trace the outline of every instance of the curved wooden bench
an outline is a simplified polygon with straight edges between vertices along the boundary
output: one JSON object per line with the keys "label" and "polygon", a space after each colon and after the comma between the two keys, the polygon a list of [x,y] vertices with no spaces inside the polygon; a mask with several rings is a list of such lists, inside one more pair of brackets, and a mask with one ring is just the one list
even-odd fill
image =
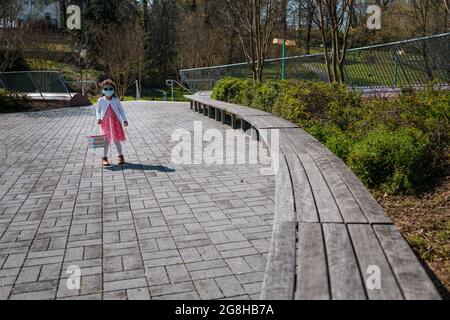
{"label": "curved wooden bench", "polygon": [[[414,299],[442,299],[424,268],[412,250],[381,207],[361,182],[342,161],[318,141],[296,125],[265,112],[242,106],[213,100],[207,95],[185,96],[190,100],[191,109],[239,129],[254,128],[266,143],[269,130],[279,130],[280,142],[280,163],[276,178],[276,192],[274,210],[273,238],[261,298],[267,300],[368,299],[387,300]],[[380,279],[380,288],[375,280]]]}

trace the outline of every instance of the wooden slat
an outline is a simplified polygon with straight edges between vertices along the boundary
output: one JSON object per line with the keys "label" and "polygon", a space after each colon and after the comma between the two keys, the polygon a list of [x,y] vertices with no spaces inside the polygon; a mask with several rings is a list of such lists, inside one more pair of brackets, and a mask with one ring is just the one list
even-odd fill
{"label": "wooden slat", "polygon": [[280,154],[279,159],[279,168],[276,176],[275,205],[274,203],[275,218],[277,221],[288,222],[297,222],[296,218],[294,201],[293,194],[292,184],[290,183],[291,179],[286,160],[283,154]]}
{"label": "wooden slat", "polygon": [[300,222],[319,222],[319,218],[312,190],[304,168],[297,155],[287,141],[282,131],[280,138],[280,148],[285,156],[291,173],[294,195],[296,207],[297,219]]}
{"label": "wooden slat", "polygon": [[286,162],[283,156],[280,156],[280,167],[276,176],[276,188],[274,214],[274,227],[271,250],[266,271],[261,298],[264,300],[292,300],[294,295],[295,274],[296,236],[297,223],[295,217],[295,213],[292,186],[285,181],[290,181],[289,173]]}
{"label": "wooden slat", "polygon": [[[252,108],[236,105],[230,104],[226,104],[228,105],[223,106],[227,111],[235,114],[240,117],[255,116],[272,116],[271,114],[263,111]],[[211,100],[211,103],[216,103],[215,100]]]}
{"label": "wooden slat", "polygon": [[366,295],[360,273],[350,240],[345,225],[341,224],[323,224],[323,229],[326,246],[329,275],[331,287],[332,300],[366,300]]}
{"label": "wooden slat", "polygon": [[[369,225],[349,225],[348,228],[350,235],[356,254],[364,281],[366,285],[366,289],[369,299],[374,300],[403,300],[403,296],[394,276],[387,260],[371,226]],[[371,280],[370,278],[373,274],[368,272],[371,266],[379,267],[381,284],[380,289],[368,287],[367,282]]]}
{"label": "wooden slat", "polygon": [[333,196],[328,186],[319,169],[307,151],[298,145],[303,141],[295,138],[299,132],[296,130],[290,130],[285,132],[285,136],[294,150],[296,151],[306,173],[314,196],[319,216],[320,222],[332,222],[339,223],[343,222],[342,218]]}
{"label": "wooden slat", "polygon": [[334,167],[330,164],[327,158],[322,158],[315,161],[322,173],[334,197],[339,208],[341,214],[345,223],[367,223],[367,220],[360,208],[357,202],[354,198],[353,195],[347,187],[341,177],[336,171]]}
{"label": "wooden slat", "polygon": [[346,186],[351,192],[354,198],[358,203],[364,215],[369,222],[375,224],[392,224],[392,220],[388,217],[382,208],[359,179],[347,166],[344,162],[323,145],[316,139],[308,134],[303,130],[299,129],[299,134],[303,149],[315,156],[320,153],[327,157],[332,166],[336,169],[336,171],[342,178]]}
{"label": "wooden slat", "polygon": [[319,169],[315,163],[309,155],[299,154],[299,158],[305,170],[309,180],[314,196],[319,216],[320,222],[334,223],[338,223],[343,222],[342,218],[333,196],[328,186]]}
{"label": "wooden slat", "polygon": [[342,217],[345,223],[366,223],[368,222],[359,205],[344,180],[329,160],[329,156],[328,149],[322,145],[315,139],[302,130],[300,132],[302,139],[302,144],[319,168],[331,191],[335,199]]}
{"label": "wooden slat", "polygon": [[191,100],[197,101],[201,103],[213,106],[217,108],[222,109],[235,114],[240,117],[254,115],[271,116],[271,114],[263,111],[234,104],[216,100],[210,98],[206,96],[194,95],[188,95],[187,98]]}
{"label": "wooden slat", "polygon": [[245,116],[246,120],[252,124],[255,128],[260,129],[277,129],[294,128],[298,128],[298,126],[290,122],[275,116]]}
{"label": "wooden slat", "polygon": [[295,263],[296,223],[292,222],[285,222],[281,223],[275,223],[274,228],[271,250],[263,283],[261,296],[261,300],[293,300],[294,296],[295,272]]}
{"label": "wooden slat", "polygon": [[374,227],[375,232],[387,257],[404,295],[407,300],[440,300],[441,297],[436,288],[412,250],[399,232],[391,225],[380,225]]}
{"label": "wooden slat", "polygon": [[354,197],[359,204],[364,214],[369,222],[373,224],[391,224],[392,220],[388,217],[383,209],[370,193],[364,185],[356,176],[345,164],[342,160],[335,156],[329,158],[331,163],[337,170],[342,177],[345,182],[347,186],[354,196]]}
{"label": "wooden slat", "polygon": [[328,277],[327,262],[321,225],[317,223],[300,223],[298,229],[299,236],[298,243],[297,268],[297,281],[295,297],[296,300],[330,300],[330,290],[328,282]]}

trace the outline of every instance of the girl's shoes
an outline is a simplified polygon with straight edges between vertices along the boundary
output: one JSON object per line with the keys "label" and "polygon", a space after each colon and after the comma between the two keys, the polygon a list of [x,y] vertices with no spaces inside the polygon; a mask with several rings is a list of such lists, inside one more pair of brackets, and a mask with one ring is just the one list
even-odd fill
{"label": "girl's shoes", "polygon": [[110,166],[110,164],[107,157],[103,157],[102,159],[102,163],[104,167],[106,167]]}
{"label": "girl's shoes", "polygon": [[118,164],[120,165],[124,165],[125,163],[124,156],[122,155],[118,157]]}

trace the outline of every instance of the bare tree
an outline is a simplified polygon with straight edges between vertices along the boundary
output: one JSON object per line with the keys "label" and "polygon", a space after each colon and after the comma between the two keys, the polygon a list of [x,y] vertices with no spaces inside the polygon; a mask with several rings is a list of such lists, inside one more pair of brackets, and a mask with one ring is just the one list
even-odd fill
{"label": "bare tree", "polygon": [[[349,44],[349,33],[354,10],[353,11],[354,0],[315,0],[316,5],[319,13],[319,26],[321,33],[325,56],[325,60],[327,68],[329,80],[331,82],[345,82],[344,65],[347,51]],[[330,39],[331,41],[331,52],[329,52],[328,45]]]}
{"label": "bare tree", "polygon": [[[139,71],[144,53],[144,49],[145,39],[143,26],[138,22],[122,26],[111,26],[100,31],[101,33],[100,38],[101,44],[99,47],[99,60],[103,67],[108,77],[112,78],[117,83],[117,93],[119,98],[123,99],[127,90],[133,82]],[[111,39],[115,40],[111,44]]]}
{"label": "bare tree", "polygon": [[263,70],[268,51],[272,38],[274,29],[279,21],[280,4],[279,0],[225,0],[227,14],[230,19],[230,23],[233,27],[238,36],[240,42],[244,53],[252,69],[254,80],[261,81],[263,76]]}
{"label": "bare tree", "polygon": [[[298,28],[298,36],[299,44],[304,43],[305,54],[310,54],[310,49],[312,30],[314,24],[314,20],[317,13],[317,8],[314,0],[297,0],[299,25]],[[303,30],[305,34],[303,38],[302,36]]]}
{"label": "bare tree", "polygon": [[0,72],[4,72],[5,70],[9,69],[16,59],[17,53],[21,49],[22,45],[23,35],[26,30],[17,26],[17,17],[21,9],[19,2],[15,0],[0,0]]}

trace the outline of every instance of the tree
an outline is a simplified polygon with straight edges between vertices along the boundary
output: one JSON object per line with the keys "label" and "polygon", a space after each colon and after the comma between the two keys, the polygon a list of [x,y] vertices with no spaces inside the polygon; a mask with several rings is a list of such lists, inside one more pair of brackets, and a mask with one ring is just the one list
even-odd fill
{"label": "tree", "polygon": [[15,0],[0,0],[0,68],[0,72],[4,72],[12,67],[18,58],[18,53],[23,45],[23,36],[26,30],[23,28],[18,28],[16,20],[21,8],[19,2]]}
{"label": "tree", "polygon": [[123,100],[127,90],[133,82],[138,73],[144,52],[145,39],[143,27],[140,22],[131,22],[123,26],[111,26],[102,30],[101,34],[98,39],[104,43],[109,43],[113,38],[115,41],[113,45],[104,45],[99,47],[99,61],[105,72],[106,77],[113,79],[117,85],[117,94]]}
{"label": "tree", "polygon": [[59,0],[60,12],[61,24],[61,28],[64,29],[66,28],[67,14],[67,0]]}
{"label": "tree", "polygon": [[176,24],[180,21],[176,20],[179,18],[178,5],[176,0],[155,0],[151,2],[149,17],[149,38],[150,46],[146,54],[146,61],[149,79],[155,84],[161,84],[170,75],[176,74],[175,64],[176,50],[175,46],[176,36]]}
{"label": "tree", "polygon": [[[306,54],[310,54],[310,48],[311,42],[312,30],[314,23],[314,19],[317,12],[317,8],[314,0],[297,0],[299,25],[298,26],[298,39],[299,44],[304,42],[304,48]],[[303,28],[305,29],[305,36],[302,38]]]}
{"label": "tree", "polygon": [[[315,0],[316,5],[319,13],[319,27],[321,32],[325,58],[329,80],[331,82],[345,82],[344,66],[347,50],[349,46],[349,33],[354,10],[353,11],[354,0]],[[329,40],[331,40],[331,52],[329,52],[328,47]]]}
{"label": "tree", "polygon": [[177,53],[177,68],[190,68],[208,66],[231,63],[234,59],[238,61],[242,61],[242,56],[236,56],[235,50],[237,38],[233,28],[227,28],[227,18],[217,13],[223,11],[224,7],[222,0],[191,0],[180,3],[179,12],[178,18],[180,22],[176,27],[176,31],[177,37],[176,41]]}
{"label": "tree", "polygon": [[226,9],[226,13],[229,18],[229,22],[237,34],[243,51],[246,58],[252,69],[254,80],[262,81],[264,65],[267,57],[267,53],[272,39],[274,29],[279,20],[280,4],[278,0],[225,0]]}

